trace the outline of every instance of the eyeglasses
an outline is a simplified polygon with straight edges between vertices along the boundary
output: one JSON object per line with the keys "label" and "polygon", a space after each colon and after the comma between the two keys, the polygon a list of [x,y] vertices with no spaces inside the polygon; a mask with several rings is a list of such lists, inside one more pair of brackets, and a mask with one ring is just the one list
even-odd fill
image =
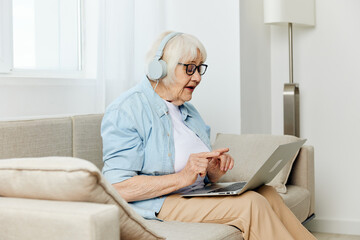
{"label": "eyeglasses", "polygon": [[207,69],[208,65],[204,64],[201,64],[197,66],[194,64],[187,64],[179,63],[177,64],[182,65],[186,67],[186,73],[190,76],[194,74],[196,70],[197,69],[200,75],[206,74],[205,73]]}

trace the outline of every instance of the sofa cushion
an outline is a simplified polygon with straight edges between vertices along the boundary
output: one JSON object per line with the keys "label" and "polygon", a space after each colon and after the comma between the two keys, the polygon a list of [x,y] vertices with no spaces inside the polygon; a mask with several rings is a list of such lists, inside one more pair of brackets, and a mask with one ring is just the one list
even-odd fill
{"label": "sofa cushion", "polygon": [[26,198],[50,200],[75,201],[114,204],[120,207],[121,239],[163,239],[152,231],[144,224],[145,220],[134,212],[130,206],[124,201],[116,191],[102,176],[98,168],[88,161],[76,158],[68,157],[43,157],[45,158],[13,159],[0,160],[0,196],[20,198]]}
{"label": "sofa cushion", "polygon": [[0,197],[0,239],[5,240],[25,239],[44,240],[96,240],[119,239],[120,235],[119,220],[119,213],[120,209],[115,205],[81,202],[76,202],[15,198]]}
{"label": "sofa cushion", "polygon": [[308,216],[311,215],[310,202],[310,191],[302,187],[293,185],[287,185],[287,193],[285,194],[281,194],[280,192],[281,197],[283,198],[285,203],[299,220],[301,222],[302,222],[307,219]]}
{"label": "sofa cushion", "polygon": [[0,159],[12,158],[33,157],[58,156],[72,156],[72,122],[70,117],[65,118],[47,119],[20,121],[0,121]]}
{"label": "sofa cushion", "polygon": [[73,157],[75,157],[88,160],[97,166],[101,170],[103,166],[102,153],[102,141],[100,129],[101,129],[102,114],[93,114],[91,115],[80,115],[72,117],[73,123]]}
{"label": "sofa cushion", "polygon": [[[256,135],[258,134],[250,135],[220,134],[217,134],[213,149],[227,147],[230,149],[229,154],[234,158],[235,162],[234,168],[222,177],[219,182],[224,182],[247,181],[261,166],[264,162],[273,152],[278,146],[278,145],[297,141],[300,139],[294,136]],[[268,184],[276,188],[275,189],[280,193],[286,193],[286,183],[290,173],[292,165],[296,157],[286,165],[273,180]]]}
{"label": "sofa cushion", "polygon": [[232,240],[242,240],[243,238],[241,231],[234,227],[227,225],[223,224],[205,223],[192,223],[173,221],[166,221],[162,222],[155,220],[146,220],[146,224],[157,233],[163,236],[168,240],[200,240],[217,240],[221,239]]}

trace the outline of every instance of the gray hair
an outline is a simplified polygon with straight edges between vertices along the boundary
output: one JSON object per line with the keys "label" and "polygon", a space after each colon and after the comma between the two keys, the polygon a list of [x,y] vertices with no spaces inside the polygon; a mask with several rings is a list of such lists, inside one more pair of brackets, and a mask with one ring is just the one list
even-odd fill
{"label": "gray hair", "polygon": [[[176,36],[169,40],[164,49],[162,58],[167,64],[167,76],[162,79],[163,83],[167,85],[174,81],[175,77],[175,68],[179,62],[185,63],[197,59],[199,52],[200,54],[202,63],[206,61],[207,55],[206,51],[203,45],[197,38],[192,35],[183,33]],[[146,56],[146,73],[148,73],[148,66],[150,62],[154,59],[156,52],[161,42],[164,37],[173,31],[167,31],[162,33],[154,43],[148,52]]]}

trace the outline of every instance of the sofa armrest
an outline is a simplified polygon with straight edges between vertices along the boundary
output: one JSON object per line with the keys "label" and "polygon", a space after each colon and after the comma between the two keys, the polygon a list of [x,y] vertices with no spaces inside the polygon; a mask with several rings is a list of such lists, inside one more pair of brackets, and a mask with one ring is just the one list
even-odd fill
{"label": "sofa armrest", "polygon": [[117,206],[113,205],[102,204],[82,202],[73,202],[29,199],[17,198],[0,197],[0,239],[32,239],[43,240],[47,239],[58,240],[70,240],[68,239],[85,240],[120,239],[120,229],[119,210]]}
{"label": "sofa armrest", "polygon": [[315,209],[315,203],[314,168],[314,150],[313,146],[304,145],[301,149],[293,165],[287,184],[290,185],[294,185],[302,187],[308,189],[311,197],[310,202],[310,214],[314,213]]}

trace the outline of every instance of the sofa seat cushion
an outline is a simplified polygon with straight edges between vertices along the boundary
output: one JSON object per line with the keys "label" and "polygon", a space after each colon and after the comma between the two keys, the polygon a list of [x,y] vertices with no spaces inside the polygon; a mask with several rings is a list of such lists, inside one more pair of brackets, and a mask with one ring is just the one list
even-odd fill
{"label": "sofa seat cushion", "polygon": [[0,196],[6,197],[40,199],[47,200],[68,201],[91,202],[117,205],[120,210],[121,239],[163,239],[144,225],[145,220],[134,211],[120,196],[116,191],[104,178],[97,167],[89,161],[70,157],[45,157],[43,158],[30,158],[6,159],[0,161]]}
{"label": "sofa seat cushion", "polygon": [[299,220],[301,222],[302,222],[307,219],[310,213],[310,192],[306,189],[305,188],[293,185],[287,185],[287,193],[285,194],[280,194],[282,198],[283,198],[285,203],[295,215]]}
{"label": "sofa seat cushion", "polygon": [[155,220],[146,220],[146,224],[154,231],[160,235],[166,237],[167,240],[196,240],[200,239],[205,240],[219,240],[223,239],[230,240],[241,240],[243,239],[241,231],[234,227],[222,224],[204,223],[189,223],[174,221],[166,221],[162,222]]}

